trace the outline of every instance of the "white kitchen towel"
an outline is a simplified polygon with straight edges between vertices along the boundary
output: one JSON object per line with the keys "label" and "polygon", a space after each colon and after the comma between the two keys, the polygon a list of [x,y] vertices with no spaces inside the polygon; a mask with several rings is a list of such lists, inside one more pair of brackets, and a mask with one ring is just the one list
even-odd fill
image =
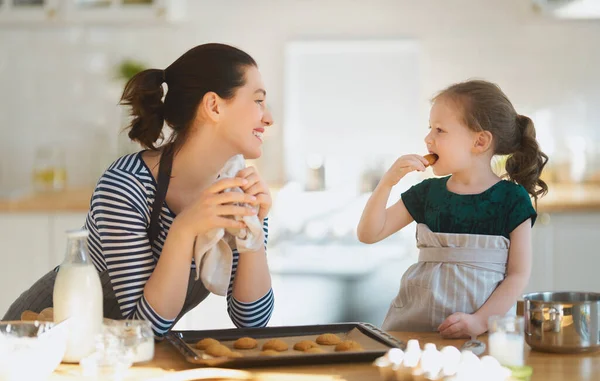
{"label": "white kitchen towel", "polygon": [[[194,258],[196,266],[196,280],[201,279],[207,290],[217,295],[225,296],[229,285],[233,259],[232,246],[236,247],[239,253],[258,250],[263,243],[262,225],[256,215],[235,218],[244,222],[247,228],[237,229],[215,229],[202,236],[196,236],[194,248]],[[227,161],[220,173],[219,179],[234,177],[239,171],[245,168],[245,162],[242,155],[236,155]],[[230,188],[224,191],[244,192],[239,188]]]}

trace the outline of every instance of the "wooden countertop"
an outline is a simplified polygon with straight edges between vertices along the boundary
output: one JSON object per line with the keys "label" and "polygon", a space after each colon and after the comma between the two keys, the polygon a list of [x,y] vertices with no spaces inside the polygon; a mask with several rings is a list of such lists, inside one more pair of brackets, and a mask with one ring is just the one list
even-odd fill
{"label": "wooden countertop", "polygon": [[[56,193],[38,194],[29,194],[17,197],[7,198],[0,198],[0,213],[85,213],[89,208],[91,195],[93,191],[91,188],[79,188]],[[538,202],[538,209],[540,213],[600,211],[600,184],[575,185],[561,184],[551,184],[549,194]]]}
{"label": "wooden countertop", "polygon": [[77,189],[72,189],[54,193],[33,193],[7,198],[0,198],[0,213],[84,213],[89,210],[90,202],[93,189],[89,188],[81,188]]}
{"label": "wooden countertop", "polygon": [[[551,354],[532,351],[527,349],[525,353],[526,359],[526,364],[533,367],[532,381],[551,381],[568,379],[572,381],[595,380],[600,373],[600,351],[592,354]],[[248,371],[255,373],[288,373],[306,376],[287,380],[312,380],[305,375],[322,375],[337,376],[347,381],[370,380],[380,380],[377,369],[369,363],[354,363],[352,364],[339,364],[302,366],[288,366],[273,368],[253,368]],[[196,368],[193,364],[188,364],[168,342],[156,343],[154,360],[148,363],[135,366],[129,369],[125,380],[145,380],[166,375],[172,372]],[[391,332],[392,335],[406,342],[410,339],[418,339],[422,346],[429,342],[434,343],[440,347],[451,345],[459,348],[466,340],[444,340],[436,333],[419,333]],[[53,381],[66,380],[75,380],[81,377],[80,366],[74,365],[61,364],[49,379]],[[487,337],[479,337],[482,341],[487,342]],[[323,378],[331,381],[333,378]]]}

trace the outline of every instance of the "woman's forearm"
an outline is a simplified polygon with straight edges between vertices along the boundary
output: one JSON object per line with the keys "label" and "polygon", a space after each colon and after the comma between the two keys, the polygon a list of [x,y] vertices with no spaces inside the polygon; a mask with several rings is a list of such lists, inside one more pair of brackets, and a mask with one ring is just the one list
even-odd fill
{"label": "woman's forearm", "polygon": [[271,279],[264,247],[257,251],[240,253],[235,276],[232,295],[237,301],[246,303],[255,301],[265,295],[271,289]]}
{"label": "woman's forearm", "polygon": [[156,313],[166,319],[174,319],[180,313],[185,301],[189,279],[194,240],[195,237],[177,224],[177,220],[175,220],[171,227],[157,264],[144,289],[144,296]]}

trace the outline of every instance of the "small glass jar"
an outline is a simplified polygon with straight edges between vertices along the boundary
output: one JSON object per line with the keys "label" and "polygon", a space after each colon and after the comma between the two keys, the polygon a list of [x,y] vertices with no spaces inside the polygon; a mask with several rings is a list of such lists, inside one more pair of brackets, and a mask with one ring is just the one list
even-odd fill
{"label": "small glass jar", "polygon": [[488,338],[489,354],[498,360],[504,366],[524,366],[524,318],[520,316],[491,316],[488,321]]}
{"label": "small glass jar", "polygon": [[115,336],[119,337],[132,362],[135,363],[151,361],[154,356],[154,335],[150,323],[144,320],[111,320],[104,323],[106,330]]}

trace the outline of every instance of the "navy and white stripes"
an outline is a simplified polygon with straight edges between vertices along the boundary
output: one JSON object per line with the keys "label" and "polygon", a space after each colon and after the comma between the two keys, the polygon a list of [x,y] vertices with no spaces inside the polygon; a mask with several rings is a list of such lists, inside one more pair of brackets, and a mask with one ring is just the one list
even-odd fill
{"label": "navy and white stripes", "polygon": [[[156,335],[162,336],[172,327],[174,320],[165,319],[155,312],[143,295],[144,287],[156,265],[175,215],[164,204],[159,218],[160,232],[153,246],[150,245],[147,230],[150,219],[151,207],[156,193],[156,183],[141,157],[141,152],[122,157],[110,166],[100,179],[91,200],[91,207],[87,217],[85,227],[90,233],[88,242],[92,261],[99,272],[107,270],[122,314],[126,318],[144,319],[150,322]],[[233,323],[238,327],[265,327],[272,314],[274,302],[272,290],[254,302],[242,303],[233,298],[232,293],[239,255],[238,251],[233,249],[233,267],[227,297],[228,313]],[[263,227],[265,234],[265,246],[268,238],[268,222],[266,218]],[[195,264],[191,262],[191,269],[195,269]]]}

